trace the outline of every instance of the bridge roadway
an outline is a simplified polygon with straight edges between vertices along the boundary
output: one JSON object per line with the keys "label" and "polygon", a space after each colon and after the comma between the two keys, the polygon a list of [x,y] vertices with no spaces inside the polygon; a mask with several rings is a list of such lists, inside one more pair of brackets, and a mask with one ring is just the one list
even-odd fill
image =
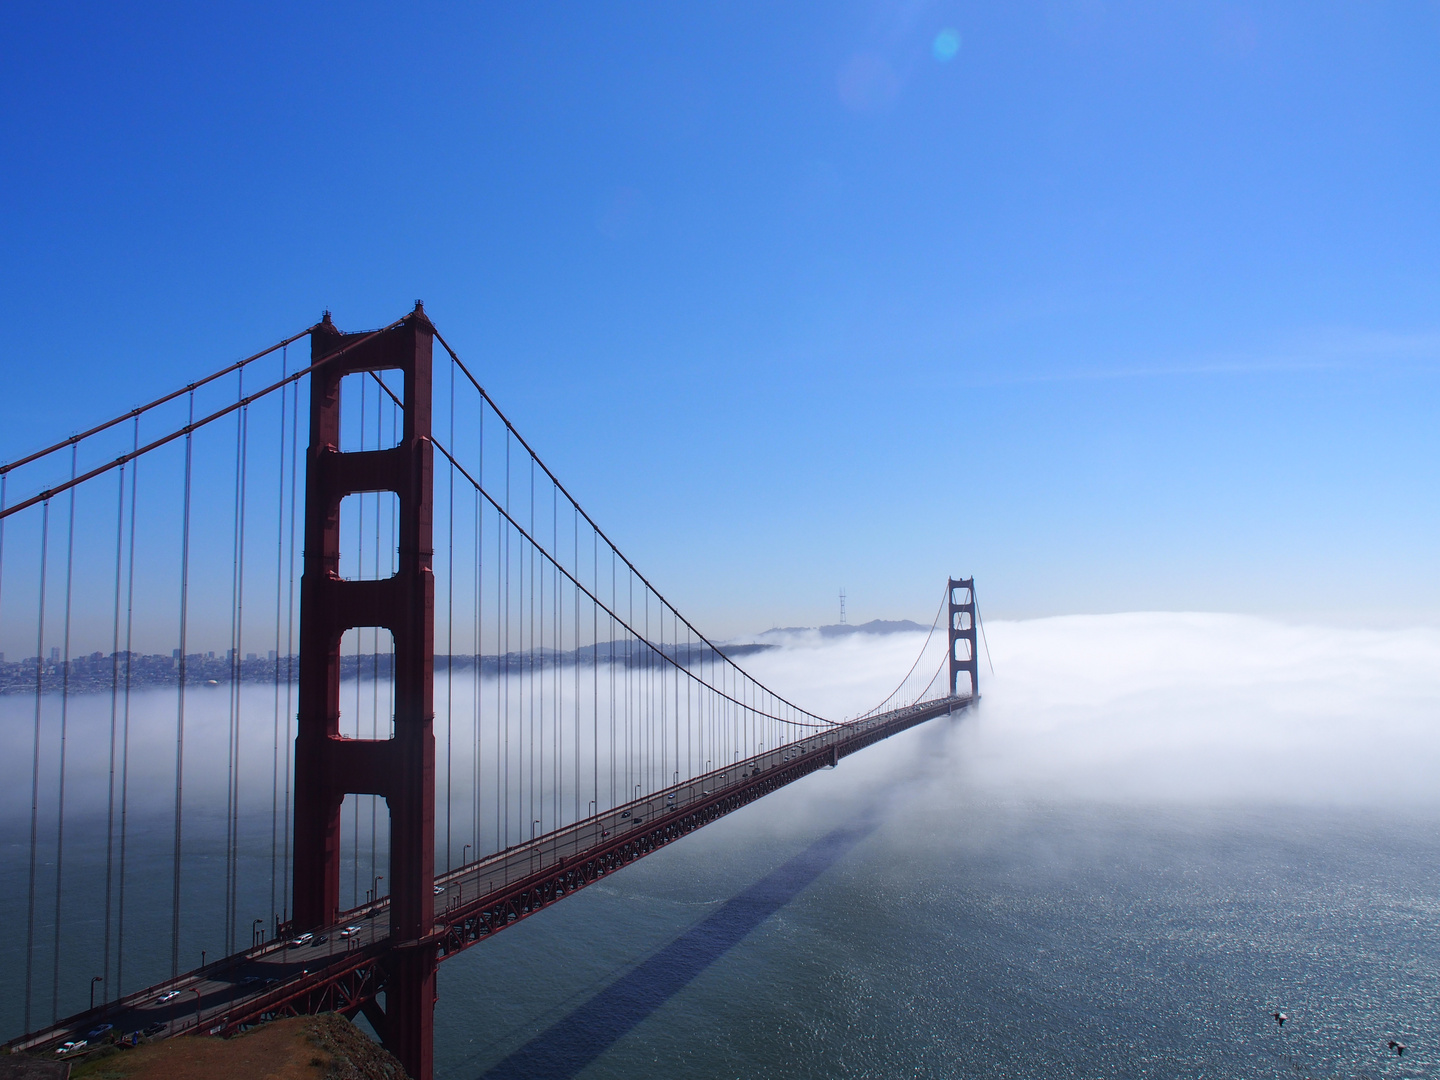
{"label": "bridge roadway", "polygon": [[302,945],[283,938],[226,958],[7,1043],[9,1050],[47,1050],[63,1041],[81,1038],[98,1024],[111,1023],[114,1035],[164,1024],[155,1038],[198,1032],[229,1034],[269,1018],[334,1010],[352,1016],[361,1011],[377,1026],[384,1023],[374,997],[384,989],[386,955],[400,948],[434,948],[442,960],[701,826],[863,748],[933,718],[964,710],[975,699],[964,696],[932,700],[842,724],[797,742],[736,762],[440,875],[435,881],[435,931],[424,941],[394,942],[389,937],[388,898],[345,912],[337,923],[318,930]]}

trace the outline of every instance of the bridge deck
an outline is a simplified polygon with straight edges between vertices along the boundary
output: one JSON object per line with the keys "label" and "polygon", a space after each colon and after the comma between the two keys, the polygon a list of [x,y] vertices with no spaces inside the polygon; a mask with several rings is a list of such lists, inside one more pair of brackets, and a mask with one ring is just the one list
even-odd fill
{"label": "bridge deck", "polygon": [[334,1010],[351,1016],[362,1011],[375,1023],[384,1021],[373,1000],[385,983],[384,956],[401,948],[434,948],[442,960],[706,824],[861,749],[928,720],[966,709],[974,698],[963,696],[929,701],[839,725],[801,741],[726,766],[437,876],[434,933],[422,941],[396,943],[389,939],[388,898],[344,913],[336,924],[315,931],[310,943],[296,947],[282,940],[239,953],[11,1041],[11,1050],[35,1050],[77,1037],[102,1022],[121,1033],[161,1023],[164,1037],[201,1031],[224,1035],[269,1018]]}

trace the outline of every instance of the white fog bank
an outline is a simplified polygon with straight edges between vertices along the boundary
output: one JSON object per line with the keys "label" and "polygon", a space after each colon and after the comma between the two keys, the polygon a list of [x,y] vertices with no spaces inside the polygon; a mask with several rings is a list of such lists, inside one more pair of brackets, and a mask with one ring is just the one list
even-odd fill
{"label": "white fog bank", "polygon": [[[1000,798],[1110,801],[1440,806],[1440,632],[1433,628],[1358,630],[1339,625],[1292,625],[1250,616],[1182,613],[1133,613],[986,623],[994,675],[981,648],[981,706],[948,730],[954,781],[975,795]],[[746,658],[746,668],[781,691],[793,688],[794,700],[837,716],[862,710],[889,691],[916,654],[924,634],[830,640],[795,638],[784,648]]]}

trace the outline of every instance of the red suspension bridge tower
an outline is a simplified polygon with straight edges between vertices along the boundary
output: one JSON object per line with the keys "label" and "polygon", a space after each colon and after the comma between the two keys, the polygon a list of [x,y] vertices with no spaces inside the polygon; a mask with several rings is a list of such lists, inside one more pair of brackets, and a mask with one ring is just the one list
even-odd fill
{"label": "red suspension bridge tower", "polygon": [[951,697],[957,696],[959,676],[967,672],[970,680],[968,694],[978,699],[978,657],[976,647],[976,608],[973,577],[966,579],[948,579],[949,673]]}
{"label": "red suspension bridge tower", "polygon": [[[391,820],[390,902],[392,938],[384,1014],[367,1009],[382,1038],[412,1077],[430,1077],[436,959],[434,940],[435,744],[433,729],[434,615],[431,401],[433,327],[418,301],[415,310],[396,327],[375,335],[341,334],[327,316],[311,333],[312,363],[345,349],[345,353],[313,371],[306,473],[303,577],[301,586],[298,733],[295,746],[294,923],[297,930],[313,930],[334,923],[340,911],[340,814],[346,794],[374,794],[386,798]],[[340,738],[340,652],[343,633],[357,627],[384,627],[393,635],[395,706],[391,739]],[[339,525],[341,499],[358,492],[393,492],[399,500],[398,571],[381,580],[343,580],[340,575]],[[392,449],[341,453],[341,381],[346,375],[384,370],[403,373],[403,435]]]}

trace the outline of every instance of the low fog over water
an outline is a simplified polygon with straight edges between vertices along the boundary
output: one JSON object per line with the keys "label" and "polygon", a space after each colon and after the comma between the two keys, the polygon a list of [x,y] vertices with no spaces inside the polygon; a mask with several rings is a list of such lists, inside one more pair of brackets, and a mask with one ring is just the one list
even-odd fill
{"label": "low fog over water", "polygon": [[[983,705],[953,729],[958,771],[946,784],[961,783],[970,794],[1012,799],[1128,801],[1170,803],[1440,806],[1440,631],[1429,628],[1379,630],[1283,623],[1250,616],[1190,613],[1132,613],[987,623],[980,661]],[[747,665],[762,681],[788,689],[824,715],[840,716],[885,690],[915,657],[925,634],[855,635],[836,639],[812,631],[758,636],[785,646],[747,658]]]}
{"label": "low fog over water", "polygon": [[[1440,1042],[1440,872],[1440,632],[1428,628],[1364,630],[1214,614],[1143,613],[986,623],[978,709],[923,725],[750,806],[442,965],[436,1074],[458,1080],[514,1068],[597,1015],[615,1037],[590,1046],[555,1076],[1000,1076],[1431,1075]],[[127,987],[168,970],[169,854],[175,692],[137,694],[133,707],[130,931],[164,938],[154,951],[127,939]],[[893,690],[927,639],[923,632],[835,635],[786,630],[759,635],[743,666],[790,700],[837,719],[869,708]],[[102,929],[93,910],[101,885],[109,695],[72,699],[68,805],[78,824],[67,841],[61,1009],[82,1007]],[[221,950],[226,693],[201,687],[187,694],[187,908],[198,920],[183,936],[182,957]],[[242,926],[270,911],[273,690],[255,689],[245,706],[239,908]],[[4,965],[23,963],[32,698],[5,697],[3,711]],[[680,978],[661,970],[737,898],[810,858],[811,870],[736,942],[706,954]],[[374,822],[369,804],[345,808],[344,899],[360,899],[386,867],[383,803]],[[41,835],[36,1012],[48,1017],[54,848]],[[484,756],[478,805],[458,793],[453,809],[457,855],[477,816],[485,848],[504,841]],[[468,733],[478,691],[485,740],[496,682],[466,675],[450,704],[437,677],[437,713]],[[540,778],[537,810],[514,804],[511,832],[546,812],[567,819],[576,813],[574,785]],[[343,696],[363,737],[385,707],[389,686],[347,682]],[[1392,1036],[1411,1047],[1402,1064],[1377,1053]],[[474,762],[457,749],[456,784],[468,785]],[[932,638],[919,670],[934,671],[944,644]],[[1280,1008],[1293,1016],[1282,1037],[1268,1016]],[[17,1029],[19,1002],[5,1002],[6,1030]],[[55,700],[45,701],[46,739],[53,738]],[[638,777],[616,777],[620,794]]]}
{"label": "low fog over water", "polygon": [[[1000,1077],[1425,1076],[1436,1070],[1440,989],[1440,845],[1433,778],[1440,763],[1440,634],[1430,629],[1354,630],[1227,615],[1145,613],[987,623],[992,675],[982,646],[982,704],[975,712],[921,726],[743,810],[442,967],[437,1062],[444,1077],[508,1076],[533,1060],[570,1062],[548,1076]],[[889,690],[925,635],[827,637],[794,631],[757,637],[780,646],[746,659],[756,676],[824,712],[840,715]],[[870,830],[733,948],[694,960],[713,920],[845,826],[860,822]],[[646,986],[685,982],[653,1009]],[[612,1032],[587,1045],[585,1031]],[[1406,1043],[1403,1061],[1386,1043]]]}

